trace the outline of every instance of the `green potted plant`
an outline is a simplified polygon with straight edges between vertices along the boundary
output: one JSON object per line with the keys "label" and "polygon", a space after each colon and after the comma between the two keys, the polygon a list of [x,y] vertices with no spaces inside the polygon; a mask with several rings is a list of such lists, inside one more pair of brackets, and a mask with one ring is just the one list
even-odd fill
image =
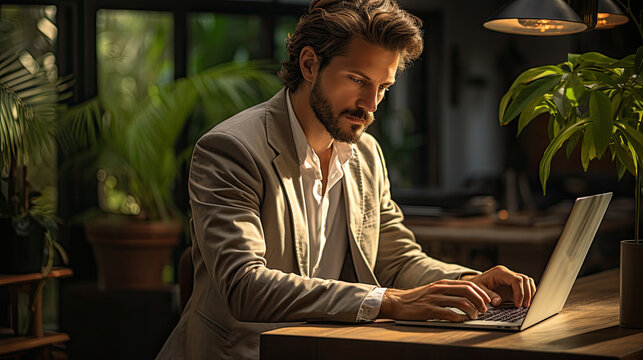
{"label": "green potted plant", "polygon": [[66,263],[66,253],[56,240],[58,220],[56,216],[56,189],[52,186],[34,186],[30,180],[31,171],[40,164],[55,161],[55,148],[54,135],[58,116],[65,107],[59,103],[67,94],[65,90],[70,83],[48,75],[46,69],[24,49],[7,45],[7,39],[4,35],[0,44],[0,149],[2,150],[0,158],[0,232],[3,236],[0,245],[2,273],[23,273],[42,272],[47,275],[53,264],[56,249]]}
{"label": "green potted plant", "polygon": [[[615,165],[620,180],[627,171],[636,178],[635,199],[635,223],[634,240],[621,241],[621,313],[620,322],[622,326],[643,328],[643,312],[638,308],[643,301],[643,291],[640,282],[643,271],[643,241],[639,241],[640,198],[643,161],[643,45],[635,53],[618,60],[596,52],[581,54],[569,54],[567,61],[554,65],[548,65],[529,69],[519,75],[500,102],[499,116],[500,124],[505,126],[518,117],[518,135],[539,115],[548,114],[548,131],[550,142],[543,154],[539,167],[539,175],[544,195],[545,194],[552,158],[565,144],[567,159],[579,145],[583,169],[587,172],[590,161],[608,156]],[[643,40],[641,24],[627,7],[630,16],[638,28]]]}
{"label": "green potted plant", "polygon": [[[200,134],[210,127],[237,112],[265,99],[280,87],[276,76],[268,74],[261,63],[233,63],[217,66],[192,76],[164,85],[149,87],[147,96],[134,111],[126,111],[107,99],[99,96],[69,110],[64,119],[58,137],[64,153],[69,155],[68,168],[73,169],[86,169],[91,176],[98,179],[98,187],[100,211],[93,213],[101,215],[85,223],[86,231],[97,258],[99,285],[103,288],[153,288],[162,285],[162,271],[169,259],[173,247],[177,244],[183,228],[183,216],[174,203],[174,185],[192,151],[192,140],[183,148],[178,149],[178,139],[188,127],[187,133]],[[191,115],[197,106],[208,121],[204,123],[191,122]]]}

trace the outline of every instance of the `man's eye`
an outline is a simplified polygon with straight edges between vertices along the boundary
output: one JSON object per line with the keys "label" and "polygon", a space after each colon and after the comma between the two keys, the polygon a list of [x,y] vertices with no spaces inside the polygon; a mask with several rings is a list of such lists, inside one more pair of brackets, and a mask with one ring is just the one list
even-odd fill
{"label": "man's eye", "polygon": [[358,78],[350,77],[350,78],[353,82],[357,84],[361,84],[364,83],[364,80]]}
{"label": "man's eye", "polygon": [[388,92],[390,90],[389,87],[383,86],[384,85],[380,86],[379,85],[379,90],[382,91]]}

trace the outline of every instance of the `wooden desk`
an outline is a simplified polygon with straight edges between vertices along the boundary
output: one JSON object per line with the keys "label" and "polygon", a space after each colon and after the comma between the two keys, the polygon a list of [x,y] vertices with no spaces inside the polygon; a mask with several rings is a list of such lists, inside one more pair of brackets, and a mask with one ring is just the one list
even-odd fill
{"label": "wooden desk", "polygon": [[578,279],[564,308],[560,313],[522,332],[470,330],[459,330],[405,326],[398,326],[391,322],[380,322],[360,325],[308,324],[272,330],[261,335],[261,360],[281,359],[330,359],[334,360],[363,358],[384,359],[454,359],[458,358],[489,359],[643,359],[643,330],[621,328],[618,324],[619,308],[619,269],[615,269]]}
{"label": "wooden desk", "polygon": [[[40,348],[47,345],[64,342],[69,340],[69,336],[63,333],[43,331],[42,318],[42,293],[39,289],[39,284],[43,279],[42,273],[31,273],[29,274],[0,274],[0,286],[9,286],[10,291],[11,321],[11,329],[0,328],[0,356],[8,354],[15,354],[33,349]],[[24,292],[29,294],[31,315],[28,335],[18,335],[18,292]],[[53,268],[47,276],[47,278],[58,278],[71,276],[73,273],[71,269],[65,268]]]}

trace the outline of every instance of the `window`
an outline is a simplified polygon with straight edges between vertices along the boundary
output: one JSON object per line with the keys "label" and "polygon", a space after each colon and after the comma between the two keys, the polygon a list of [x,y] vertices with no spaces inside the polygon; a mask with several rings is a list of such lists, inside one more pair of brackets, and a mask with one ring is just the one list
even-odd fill
{"label": "window", "polygon": [[135,109],[138,103],[146,94],[150,85],[166,83],[174,79],[173,42],[173,19],[171,13],[115,10],[101,10],[97,12],[96,23],[96,42],[99,91],[106,101],[112,101],[125,111],[129,111]]}
{"label": "window", "polygon": [[260,18],[256,16],[249,16],[207,13],[191,13],[188,17],[188,45],[188,74],[193,74],[221,63],[232,61],[244,61],[260,58]]}

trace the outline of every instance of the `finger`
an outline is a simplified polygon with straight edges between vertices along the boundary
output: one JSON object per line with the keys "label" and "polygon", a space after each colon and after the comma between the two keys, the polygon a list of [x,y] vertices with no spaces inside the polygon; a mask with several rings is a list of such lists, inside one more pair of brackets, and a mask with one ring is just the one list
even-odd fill
{"label": "finger", "polygon": [[533,281],[529,276],[521,274],[522,278],[522,283],[523,291],[525,295],[525,297],[522,301],[522,306],[527,307],[531,306],[531,302],[533,301],[534,297],[534,295],[532,291],[531,284]]}
{"label": "finger", "polygon": [[449,307],[456,308],[460,310],[465,313],[468,319],[477,319],[479,312],[476,306],[467,298],[458,296],[438,295],[436,298],[436,305],[444,308]]}
{"label": "finger", "polygon": [[524,296],[523,281],[522,277],[516,275],[511,282],[512,290],[513,290],[514,304],[517,307],[521,307],[523,302]]}
{"label": "finger", "polygon": [[447,320],[453,322],[462,322],[470,319],[467,317],[469,316],[456,313],[454,311],[444,308],[436,308],[434,312],[434,317],[432,318],[443,320]]}
{"label": "finger", "polygon": [[484,289],[490,299],[490,304],[494,306],[498,306],[502,304],[503,301],[501,296],[495,292],[483,285],[480,286]]}
{"label": "finger", "polygon": [[524,296],[522,304],[523,307],[529,307],[532,299],[530,286],[529,277],[526,276],[521,274],[523,288],[523,292]]}
{"label": "finger", "polygon": [[465,285],[471,287],[482,299],[484,303],[488,303],[492,300],[491,299],[487,293],[488,292],[481,288],[484,285],[479,285],[474,282],[470,281],[460,280],[445,280],[441,283],[452,285]]}
{"label": "finger", "polygon": [[487,309],[483,297],[488,299],[488,297],[481,288],[479,291],[483,293],[482,294],[477,291],[469,284],[460,282],[459,285],[441,285],[445,287],[442,290],[444,295],[454,296],[466,299],[475,307],[478,312],[484,313]]}
{"label": "finger", "polygon": [[533,278],[529,277],[529,281],[531,297],[531,300],[530,305],[533,300],[535,296],[536,290],[536,286],[534,281]]}
{"label": "finger", "polygon": [[491,302],[491,299],[487,292],[483,289],[482,289],[481,285],[479,285],[473,282],[469,281],[466,282],[482,297],[482,298],[485,304]]}

